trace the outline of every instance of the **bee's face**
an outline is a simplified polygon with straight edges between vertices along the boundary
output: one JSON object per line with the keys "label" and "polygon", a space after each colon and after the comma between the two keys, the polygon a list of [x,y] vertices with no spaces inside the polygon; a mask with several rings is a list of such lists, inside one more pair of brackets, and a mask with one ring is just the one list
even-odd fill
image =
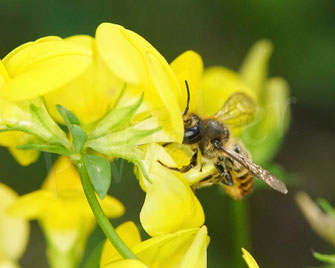
{"label": "bee's face", "polygon": [[197,116],[193,114],[189,115],[187,114],[183,116],[184,124],[184,136],[183,143],[186,144],[194,144],[200,141],[202,137],[203,128],[203,124],[201,119]]}

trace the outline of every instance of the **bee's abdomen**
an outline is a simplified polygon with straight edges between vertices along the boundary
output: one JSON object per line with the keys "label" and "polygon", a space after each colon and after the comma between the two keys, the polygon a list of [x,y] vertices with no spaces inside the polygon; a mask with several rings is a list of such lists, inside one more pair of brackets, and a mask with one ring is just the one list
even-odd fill
{"label": "bee's abdomen", "polygon": [[254,178],[253,175],[248,172],[245,173],[245,174],[236,178],[237,182],[239,183],[239,187],[241,192],[241,195],[245,196],[252,192],[254,182]]}
{"label": "bee's abdomen", "polygon": [[230,195],[232,198],[237,199],[241,199],[245,196],[251,193],[253,189],[254,179],[252,175],[246,170],[237,173],[232,170],[231,169],[231,173],[234,184],[233,186],[228,186],[224,185],[223,187],[229,196]]}

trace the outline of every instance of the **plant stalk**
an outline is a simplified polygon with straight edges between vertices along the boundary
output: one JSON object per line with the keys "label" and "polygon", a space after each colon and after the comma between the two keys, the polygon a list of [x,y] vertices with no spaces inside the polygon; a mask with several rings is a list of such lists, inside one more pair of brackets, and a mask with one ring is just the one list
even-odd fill
{"label": "plant stalk", "polygon": [[80,177],[86,197],[94,214],[97,221],[103,232],[123,258],[130,259],[138,259],[130,250],[121,239],[116,232],[109,220],[106,216],[99,203],[96,196],[92,185],[87,173],[87,171],[81,156],[80,158],[73,161],[76,167]]}

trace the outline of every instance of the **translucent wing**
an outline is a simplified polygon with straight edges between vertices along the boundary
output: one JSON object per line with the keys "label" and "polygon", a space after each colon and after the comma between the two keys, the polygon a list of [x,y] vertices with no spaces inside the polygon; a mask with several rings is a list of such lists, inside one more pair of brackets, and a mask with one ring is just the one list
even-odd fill
{"label": "translucent wing", "polygon": [[247,124],[254,118],[256,111],[257,107],[255,101],[250,97],[242,92],[238,92],[230,96],[221,109],[216,113],[215,117],[220,121],[232,127],[239,127],[243,126]]}
{"label": "translucent wing", "polygon": [[251,173],[258,178],[264,181],[265,182],[274,189],[284,194],[286,194],[288,191],[285,184],[281,181],[275,176],[273,174],[254,163],[248,158],[232,150],[230,150],[222,146],[219,148],[226,154],[234,160],[236,161],[244,167]]}

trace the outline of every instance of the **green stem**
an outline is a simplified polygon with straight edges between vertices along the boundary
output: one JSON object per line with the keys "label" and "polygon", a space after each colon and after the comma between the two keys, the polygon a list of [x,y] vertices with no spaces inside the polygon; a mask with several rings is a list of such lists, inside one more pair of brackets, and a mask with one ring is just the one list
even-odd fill
{"label": "green stem", "polygon": [[73,161],[77,169],[80,176],[84,191],[87,199],[95,216],[95,217],[103,232],[123,258],[132,259],[138,259],[130,250],[121,239],[116,232],[114,228],[104,213],[96,197],[94,190],[87,173],[86,168],[82,159],[80,155],[80,158]]}
{"label": "green stem", "polygon": [[232,251],[233,253],[233,267],[238,268],[245,267],[245,263],[242,258],[242,254],[241,249],[243,247],[247,248],[250,244],[250,228],[249,217],[248,200],[234,200],[230,199],[231,209],[231,217],[233,245]]}

